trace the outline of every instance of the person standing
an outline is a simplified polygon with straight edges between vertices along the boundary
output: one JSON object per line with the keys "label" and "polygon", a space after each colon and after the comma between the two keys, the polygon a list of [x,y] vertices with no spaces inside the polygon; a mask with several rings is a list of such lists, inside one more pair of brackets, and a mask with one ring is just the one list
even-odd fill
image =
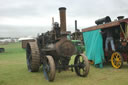
{"label": "person standing", "polygon": [[115,47],[113,37],[112,29],[106,29],[105,31],[106,35],[105,46],[105,51],[108,52],[108,47],[109,41],[113,52],[115,52]]}

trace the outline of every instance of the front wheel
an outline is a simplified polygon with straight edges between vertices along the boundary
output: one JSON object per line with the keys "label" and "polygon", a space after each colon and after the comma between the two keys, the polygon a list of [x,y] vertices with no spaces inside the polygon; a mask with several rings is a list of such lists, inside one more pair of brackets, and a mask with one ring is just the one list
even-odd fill
{"label": "front wheel", "polygon": [[111,57],[111,63],[114,68],[118,69],[122,67],[123,65],[123,59],[122,55],[118,52],[114,52]]}
{"label": "front wheel", "polygon": [[79,54],[81,55],[77,55],[75,58],[74,65],[75,63],[75,71],[78,76],[85,77],[88,75],[90,67],[90,65],[89,65],[87,57],[83,54]]}
{"label": "front wheel", "polygon": [[52,56],[46,56],[46,61],[43,65],[43,70],[45,78],[49,81],[53,81],[54,80],[56,71],[55,70],[55,65],[54,60]]}

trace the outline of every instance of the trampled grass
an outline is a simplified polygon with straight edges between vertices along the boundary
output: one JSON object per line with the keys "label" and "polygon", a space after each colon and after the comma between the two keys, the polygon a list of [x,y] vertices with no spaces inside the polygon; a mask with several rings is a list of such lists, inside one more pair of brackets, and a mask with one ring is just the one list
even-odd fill
{"label": "trampled grass", "polygon": [[5,45],[0,45],[0,47],[5,47],[5,53],[0,53],[0,85],[127,85],[128,83],[128,65],[125,63],[123,67],[120,69],[115,69],[111,67],[111,64],[107,65],[105,65],[103,69],[96,68],[93,66],[90,67],[90,71],[88,76],[84,78],[82,78],[76,75],[75,72],[68,71],[64,71],[60,73],[57,72],[56,74],[55,81],[53,82],[49,82],[46,80],[45,79],[43,75],[42,69],[40,67],[40,71],[36,73],[32,73],[27,71],[26,61],[25,50],[21,48],[21,44],[19,43],[11,43],[13,44]]}

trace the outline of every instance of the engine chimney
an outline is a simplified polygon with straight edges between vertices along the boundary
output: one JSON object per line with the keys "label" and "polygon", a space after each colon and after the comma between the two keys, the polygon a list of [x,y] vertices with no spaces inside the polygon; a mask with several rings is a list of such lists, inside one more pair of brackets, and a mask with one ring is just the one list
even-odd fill
{"label": "engine chimney", "polygon": [[77,20],[75,20],[75,32],[77,32]]}
{"label": "engine chimney", "polygon": [[60,16],[60,24],[61,32],[66,32],[66,8],[65,7],[61,7],[59,8]]}

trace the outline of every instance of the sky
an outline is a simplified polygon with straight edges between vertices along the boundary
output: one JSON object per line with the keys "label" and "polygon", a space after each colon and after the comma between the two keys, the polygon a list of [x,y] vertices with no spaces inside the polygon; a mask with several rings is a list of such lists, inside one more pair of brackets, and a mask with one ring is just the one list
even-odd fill
{"label": "sky", "polygon": [[61,7],[66,7],[66,14],[67,26],[67,30],[73,32],[75,28],[74,21],[77,20],[78,24],[78,28],[81,29],[86,28],[86,27],[95,25],[95,20],[102,18],[106,16],[110,16],[112,20],[114,20],[118,17],[116,16],[125,16],[126,19],[128,16],[128,4],[127,0],[0,0],[0,37],[16,37],[31,36],[35,36],[39,33],[43,33],[49,30],[51,30],[52,24],[52,17],[54,17],[54,21],[59,22],[60,22],[59,12],[58,8]]}

